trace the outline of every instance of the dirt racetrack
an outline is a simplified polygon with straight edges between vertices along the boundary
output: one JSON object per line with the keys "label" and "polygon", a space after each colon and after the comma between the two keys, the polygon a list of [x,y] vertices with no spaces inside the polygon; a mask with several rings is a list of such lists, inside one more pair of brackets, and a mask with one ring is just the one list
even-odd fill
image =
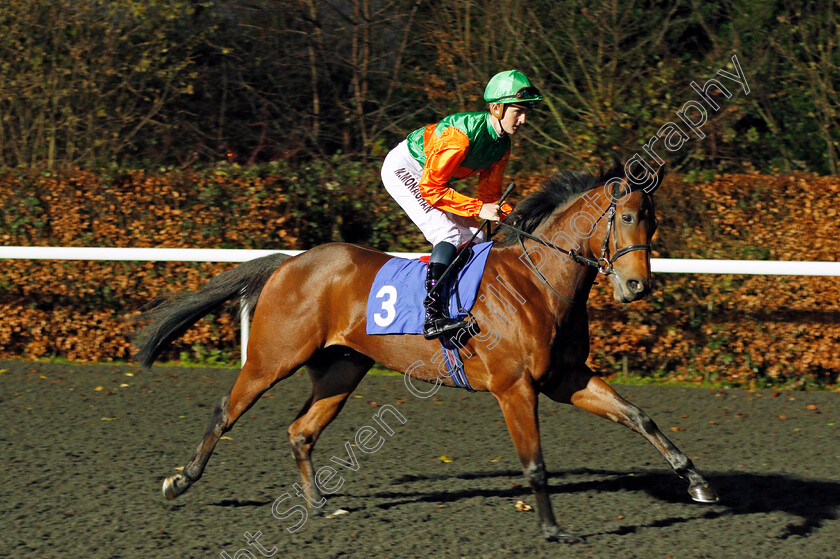
{"label": "dirt racetrack", "polygon": [[[541,406],[542,438],[558,523],[585,540],[574,546],[546,542],[540,537],[535,512],[516,510],[516,501],[534,504],[493,396],[444,388],[428,399],[415,398],[397,376],[369,376],[318,443],[315,468],[332,463],[344,482],[325,504],[330,513],[340,508],[349,513],[329,518],[311,516],[292,534],[288,530],[303,518],[289,509],[304,502],[294,493],[298,475],[284,432],[308,394],[309,381],[302,372],[272,388],[218,445],[203,478],[181,498],[167,503],[160,494],[161,479],[189,460],[218,399],[229,389],[236,370],[156,367],[147,373],[133,366],[78,366],[0,361],[2,467],[0,471],[0,557],[129,558],[266,557],[316,558],[343,557],[406,558],[567,558],[837,557],[840,544],[840,393],[722,391],[675,387],[617,387],[620,392],[649,413],[667,435],[692,458],[722,496],[719,505],[692,504],[683,483],[649,444],[627,429],[543,398]],[[389,414],[393,435],[382,430],[382,448],[368,455],[351,446],[356,429],[378,425],[371,418],[387,404],[398,410],[405,424]],[[355,449],[356,471],[337,465],[349,461],[347,448]],[[245,533],[258,543],[249,547]]]}

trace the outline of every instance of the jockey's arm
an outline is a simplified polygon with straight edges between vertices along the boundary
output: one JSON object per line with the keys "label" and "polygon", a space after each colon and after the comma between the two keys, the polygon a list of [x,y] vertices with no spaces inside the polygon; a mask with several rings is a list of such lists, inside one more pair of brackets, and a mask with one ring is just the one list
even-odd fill
{"label": "jockey's arm", "polygon": [[[497,203],[501,196],[504,172],[510,155],[509,150],[501,159],[490,167],[479,174],[478,198],[487,203]],[[502,214],[501,218],[512,212],[513,208],[509,204],[503,203],[500,208]]]}
{"label": "jockey's arm", "polygon": [[427,154],[427,160],[423,170],[419,186],[421,194],[426,201],[434,207],[458,215],[468,217],[478,217],[483,204],[482,200],[464,195],[449,187],[448,184],[465,158],[469,144],[468,138],[459,131],[453,128],[446,131],[435,143]]}

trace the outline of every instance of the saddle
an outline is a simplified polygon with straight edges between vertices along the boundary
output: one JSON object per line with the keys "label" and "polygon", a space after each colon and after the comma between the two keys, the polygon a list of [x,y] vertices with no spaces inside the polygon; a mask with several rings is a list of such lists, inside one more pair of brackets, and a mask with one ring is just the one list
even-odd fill
{"label": "saddle", "polygon": [[[373,335],[388,334],[422,334],[425,317],[423,301],[426,295],[425,282],[427,263],[418,259],[391,258],[377,272],[369,294],[366,314],[367,318],[366,332]],[[474,305],[492,242],[485,242],[469,248],[470,254],[462,256],[447,276],[445,294],[449,301],[449,316],[458,320],[464,318]]]}

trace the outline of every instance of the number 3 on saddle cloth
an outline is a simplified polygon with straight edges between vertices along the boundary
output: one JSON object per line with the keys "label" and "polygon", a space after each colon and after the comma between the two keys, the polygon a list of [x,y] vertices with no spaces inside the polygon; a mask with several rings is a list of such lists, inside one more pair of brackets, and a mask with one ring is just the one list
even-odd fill
{"label": "number 3 on saddle cloth", "polygon": [[[398,258],[392,258],[382,266],[375,277],[368,299],[366,333],[372,335],[399,334],[422,334],[425,317],[423,302],[426,292],[424,283],[427,271],[427,264],[421,260]],[[458,320],[463,319],[474,305],[492,242],[485,242],[472,247],[472,258],[458,271],[457,298],[450,279],[443,290],[449,301],[449,316]],[[457,347],[446,338],[442,338],[441,342],[448,372],[457,386],[472,390],[463,371],[463,365]],[[462,305],[459,309],[458,299]]]}

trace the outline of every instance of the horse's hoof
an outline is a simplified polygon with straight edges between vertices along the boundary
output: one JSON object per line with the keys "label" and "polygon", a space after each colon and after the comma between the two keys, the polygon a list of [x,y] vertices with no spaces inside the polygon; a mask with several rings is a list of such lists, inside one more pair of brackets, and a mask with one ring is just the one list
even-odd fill
{"label": "horse's hoof", "polygon": [[694,501],[702,503],[713,503],[719,501],[719,497],[709,484],[704,484],[702,485],[690,486],[689,493]]}
{"label": "horse's hoof", "polygon": [[541,530],[543,535],[547,541],[558,542],[569,544],[573,544],[582,543],[582,539],[573,535],[562,532],[559,526],[555,525],[542,525]]}
{"label": "horse's hoof", "polygon": [[163,483],[162,490],[164,496],[167,500],[171,500],[182,494],[184,492],[191,486],[192,482],[183,474],[176,474],[165,479]]}

